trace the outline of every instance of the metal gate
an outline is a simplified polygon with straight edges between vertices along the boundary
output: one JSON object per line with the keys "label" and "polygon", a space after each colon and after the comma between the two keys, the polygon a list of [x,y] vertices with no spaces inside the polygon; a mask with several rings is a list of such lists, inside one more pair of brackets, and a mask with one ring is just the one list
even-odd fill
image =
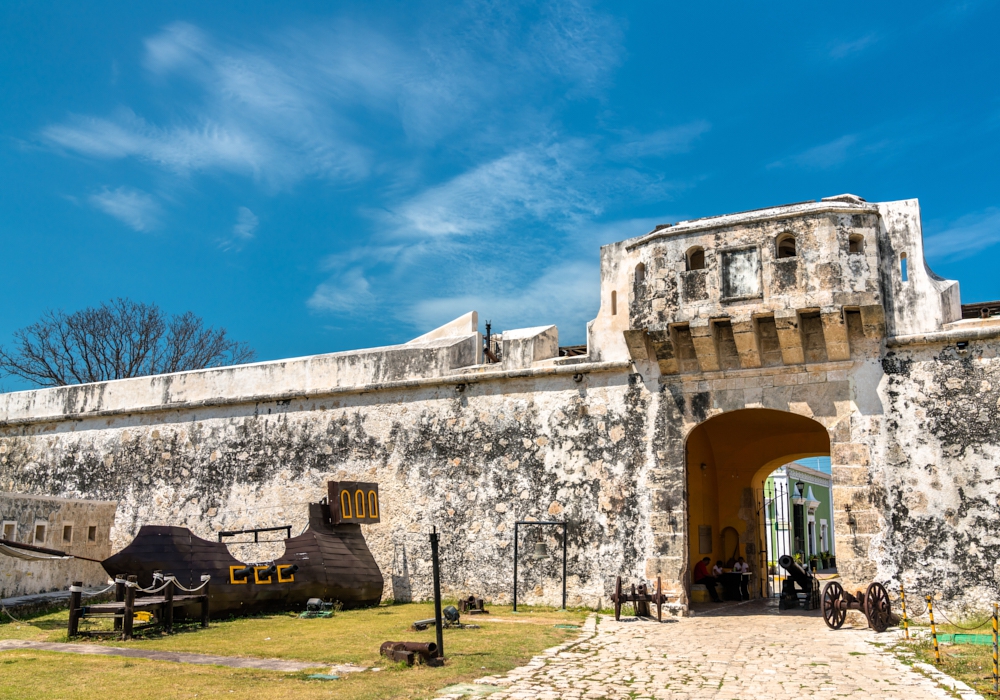
{"label": "metal gate", "polygon": [[757,571],[761,572],[761,595],[765,597],[779,597],[784,576],[777,562],[778,558],[785,554],[791,555],[789,497],[787,484],[779,480],[765,481],[764,488],[756,491],[756,500],[759,529],[759,537]]}

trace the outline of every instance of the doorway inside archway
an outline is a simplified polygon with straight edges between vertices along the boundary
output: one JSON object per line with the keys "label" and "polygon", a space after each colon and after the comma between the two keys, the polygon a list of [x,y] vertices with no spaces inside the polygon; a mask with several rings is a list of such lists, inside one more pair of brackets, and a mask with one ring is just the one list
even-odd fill
{"label": "doorway inside archway", "polygon": [[[749,590],[752,597],[769,597],[780,583],[769,576],[771,556],[778,546],[768,531],[766,485],[775,470],[797,460],[830,456],[830,436],[822,424],[805,416],[777,410],[760,408],[738,410],[717,415],[700,424],[688,435],[686,445],[687,457],[689,572],[705,557],[729,570],[741,555],[750,565],[751,572]],[[706,587],[694,583],[689,577],[689,599],[693,602],[708,601]],[[813,534],[821,534],[814,512],[812,522],[804,517],[802,543],[805,547],[809,522],[813,523]],[[795,534],[794,510],[788,509],[785,521]],[[771,527],[783,526],[776,511]],[[827,523],[827,537],[832,539],[832,517]],[[796,542],[789,540],[788,546],[791,551]],[[779,503],[772,493],[771,505]],[[791,493],[792,501],[800,497]]]}
{"label": "doorway inside archway", "polygon": [[763,591],[770,597],[779,597],[785,573],[778,565],[778,559],[785,554],[791,556],[805,568],[821,573],[831,574],[836,572],[836,548],[833,535],[832,481],[830,458],[826,456],[799,459],[780,466],[766,477],[762,490],[756,491],[757,511],[762,517],[761,549],[767,568],[763,583]]}

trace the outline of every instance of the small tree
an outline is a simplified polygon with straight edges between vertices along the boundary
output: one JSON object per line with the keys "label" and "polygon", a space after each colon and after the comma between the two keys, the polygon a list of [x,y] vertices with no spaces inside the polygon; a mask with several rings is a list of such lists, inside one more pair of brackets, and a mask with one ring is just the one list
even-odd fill
{"label": "small tree", "polygon": [[94,308],[88,308],[68,314],[62,311],[49,311],[39,321],[14,333],[13,348],[0,347],[0,371],[46,387],[95,382],[245,363],[255,358],[255,351],[244,343],[231,340],[224,328],[206,328],[202,319],[189,312],[168,318],[158,306],[119,298]]}

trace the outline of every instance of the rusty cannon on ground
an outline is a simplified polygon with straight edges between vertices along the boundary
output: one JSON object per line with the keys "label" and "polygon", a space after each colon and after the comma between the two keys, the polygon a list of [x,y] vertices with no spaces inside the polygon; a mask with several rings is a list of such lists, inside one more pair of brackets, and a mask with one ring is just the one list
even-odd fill
{"label": "rusty cannon on ground", "polygon": [[622,604],[632,603],[636,617],[651,617],[650,608],[650,603],[657,605],[657,620],[662,622],[662,607],[667,601],[667,595],[662,592],[662,585],[661,578],[657,576],[657,585],[655,594],[650,592],[646,583],[641,583],[637,586],[632,584],[630,593],[623,593],[621,576],[617,576],[615,592],[610,598],[614,604],[616,621],[620,620]]}
{"label": "rusty cannon on ground", "polygon": [[380,654],[394,661],[400,661],[412,666],[417,657],[425,664],[434,666],[441,665],[441,661],[438,657],[438,646],[433,642],[400,642],[386,641],[380,647]]}
{"label": "rusty cannon on ground", "polygon": [[819,607],[819,593],[818,580],[789,555],[781,555],[778,560],[779,565],[786,570],[788,575],[783,581],[778,608],[784,610],[800,607],[800,606],[810,611]]}
{"label": "rusty cannon on ground", "polygon": [[886,589],[881,583],[875,582],[871,583],[864,592],[858,590],[855,595],[845,591],[840,583],[831,580],[824,588],[822,596],[822,608],[824,620],[831,629],[840,629],[846,618],[847,611],[852,610],[860,611],[866,616],[869,626],[877,632],[883,632],[891,625],[898,623],[899,618],[891,611],[891,603]]}

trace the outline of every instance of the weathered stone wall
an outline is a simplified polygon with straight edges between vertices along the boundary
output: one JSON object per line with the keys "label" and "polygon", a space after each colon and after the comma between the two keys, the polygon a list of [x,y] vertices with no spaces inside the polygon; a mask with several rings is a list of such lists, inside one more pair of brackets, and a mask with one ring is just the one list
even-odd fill
{"label": "weathered stone wall", "polygon": [[[0,597],[17,596],[64,589],[74,581],[81,581],[88,586],[103,586],[108,577],[100,565],[86,559],[105,559],[112,553],[111,534],[116,508],[116,503],[71,499],[28,496],[20,494],[0,493],[0,521],[14,525],[11,540],[57,550],[85,559],[28,561],[0,554]],[[45,524],[45,538],[40,541],[35,538],[35,528],[38,523]],[[90,527],[95,528],[93,541],[88,536]],[[6,456],[0,444],[0,459]]]}
{"label": "weathered stone wall", "polygon": [[[606,576],[623,571],[640,574],[646,561],[649,501],[645,483],[651,431],[651,394],[627,372],[568,375],[365,393],[321,399],[264,403],[10,427],[0,437],[0,483],[12,491],[119,500],[113,540],[116,548],[126,545],[141,524],[168,523],[190,527],[197,535],[214,539],[216,531],[292,523],[294,535],[306,526],[306,504],[323,496],[328,478],[378,481],[381,490],[382,522],[364,533],[387,581],[386,598],[427,598],[430,588],[428,533],[433,525],[443,534],[443,583],[448,593],[476,593],[497,600],[509,599],[512,589],[512,535],[514,519],[568,519],[571,601],[594,606],[606,592]],[[559,564],[522,559],[520,596],[526,601],[560,602]],[[530,547],[543,533],[552,553],[558,551],[556,528],[524,531],[521,547]]]}
{"label": "weathered stone wall", "polygon": [[997,342],[972,342],[964,350],[953,344],[933,344],[889,349],[882,363],[885,374],[880,394],[884,405],[884,424],[878,451],[873,455],[868,499],[884,511],[886,521],[883,526],[854,518],[847,529],[875,531],[880,576],[902,577],[909,590],[922,594],[941,593],[945,600],[957,600],[981,610],[997,599],[1000,589],[1000,409],[1000,361]]}

